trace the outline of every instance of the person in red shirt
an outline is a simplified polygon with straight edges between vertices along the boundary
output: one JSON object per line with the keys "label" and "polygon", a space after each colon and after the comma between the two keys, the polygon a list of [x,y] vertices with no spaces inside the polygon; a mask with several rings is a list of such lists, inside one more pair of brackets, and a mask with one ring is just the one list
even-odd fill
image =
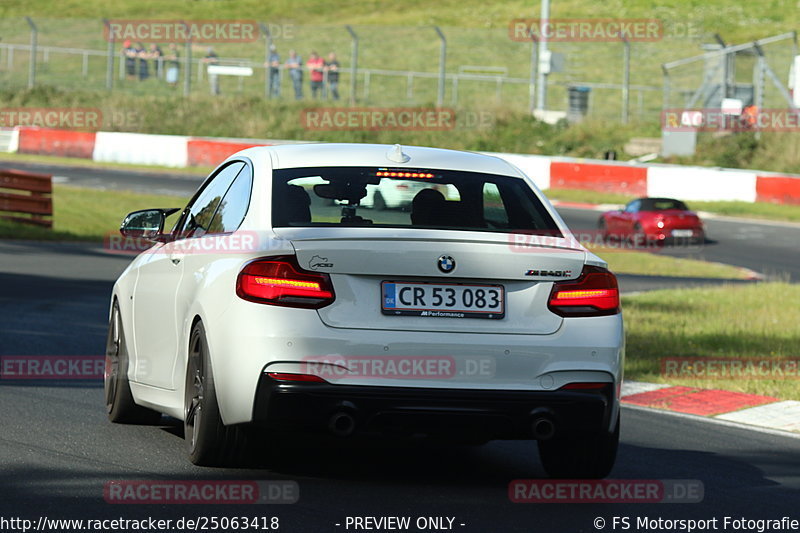
{"label": "person in red shirt", "polygon": [[310,74],[310,80],[312,97],[316,99],[321,95],[323,87],[324,73],[324,60],[313,50],[306,64]]}

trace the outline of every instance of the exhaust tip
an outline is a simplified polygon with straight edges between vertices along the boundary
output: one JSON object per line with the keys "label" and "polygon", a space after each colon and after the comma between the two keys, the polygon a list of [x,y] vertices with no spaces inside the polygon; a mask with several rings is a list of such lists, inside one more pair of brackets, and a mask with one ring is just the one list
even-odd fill
{"label": "exhaust tip", "polygon": [[354,433],[356,426],[355,418],[350,414],[346,412],[337,412],[331,416],[328,425],[328,427],[332,434],[339,437],[346,437],[351,435]]}

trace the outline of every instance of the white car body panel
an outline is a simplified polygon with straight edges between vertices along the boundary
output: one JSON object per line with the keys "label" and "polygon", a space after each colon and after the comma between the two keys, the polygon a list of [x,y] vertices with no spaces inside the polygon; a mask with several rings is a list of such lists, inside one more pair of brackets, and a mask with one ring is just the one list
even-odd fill
{"label": "white car body panel", "polygon": [[[606,263],[572,239],[566,225],[530,178],[500,158],[428,148],[404,147],[411,160],[400,164],[386,159],[390,147],[377,145],[309,144],[250,148],[228,159],[250,159],[254,170],[250,208],[239,230],[231,235],[198,237],[213,242],[243,234],[257,235],[257,246],[240,252],[194,253],[168,251],[172,245],[158,244],[133,260],[114,286],[112,299],[118,300],[131,361],[128,374],[135,402],[182,419],[188,338],[195,319],[204,322],[221,415],[225,425],[251,422],[254,398],[262,371],[300,372],[304,360],[315,357],[448,356],[458,359],[488,359],[491,374],[463,375],[448,379],[403,379],[330,377],[331,383],[430,388],[548,391],[575,380],[621,384],[625,342],[621,315],[565,319],[548,311],[546,304],[554,278],[525,277],[526,269],[571,270],[575,279],[585,263],[605,268]],[[456,170],[504,175],[525,179],[564,234],[518,254],[510,250],[509,236],[501,233],[375,228],[271,228],[272,168],[353,166],[396,167]],[[508,320],[460,319],[436,323],[420,317],[390,317],[380,314],[379,287],[381,279],[408,276],[407,268],[416,267],[414,277],[467,280],[481,277],[488,264],[494,269],[498,283],[507,287]],[[335,266],[319,270],[331,273],[337,301],[319,310],[280,307],[244,301],[235,294],[236,278],[244,265],[259,257],[296,254],[302,267],[316,255],[328,257]],[[459,258],[458,270],[448,276],[438,271],[429,257],[447,253]],[[365,300],[370,307],[355,327],[351,321]],[[413,249],[398,247],[398,242],[413,244]]]}

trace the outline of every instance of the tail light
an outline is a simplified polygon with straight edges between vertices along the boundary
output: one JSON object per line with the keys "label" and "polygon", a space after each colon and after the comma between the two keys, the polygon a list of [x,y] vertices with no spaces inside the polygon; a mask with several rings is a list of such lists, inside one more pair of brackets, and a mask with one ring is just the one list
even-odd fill
{"label": "tail light", "polygon": [[548,308],[555,314],[565,317],[581,317],[613,315],[619,313],[619,293],[616,277],[606,269],[587,265],[583,269],[580,277],[575,281],[554,282],[549,299]]}
{"label": "tail light", "polygon": [[253,302],[280,306],[319,309],[334,302],[334,294],[330,277],[324,273],[309,272],[300,268],[294,256],[280,256],[256,260],[246,265],[237,278],[236,294],[241,298]]}

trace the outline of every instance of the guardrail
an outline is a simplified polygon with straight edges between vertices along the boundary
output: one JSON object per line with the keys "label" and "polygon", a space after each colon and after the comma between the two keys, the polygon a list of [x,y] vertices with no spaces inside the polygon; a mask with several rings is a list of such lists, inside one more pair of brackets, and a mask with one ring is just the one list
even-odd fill
{"label": "guardrail", "polygon": [[[51,228],[53,211],[52,202],[52,176],[9,169],[0,169],[0,218],[28,224]],[[6,191],[24,191],[30,194],[22,194]]]}

